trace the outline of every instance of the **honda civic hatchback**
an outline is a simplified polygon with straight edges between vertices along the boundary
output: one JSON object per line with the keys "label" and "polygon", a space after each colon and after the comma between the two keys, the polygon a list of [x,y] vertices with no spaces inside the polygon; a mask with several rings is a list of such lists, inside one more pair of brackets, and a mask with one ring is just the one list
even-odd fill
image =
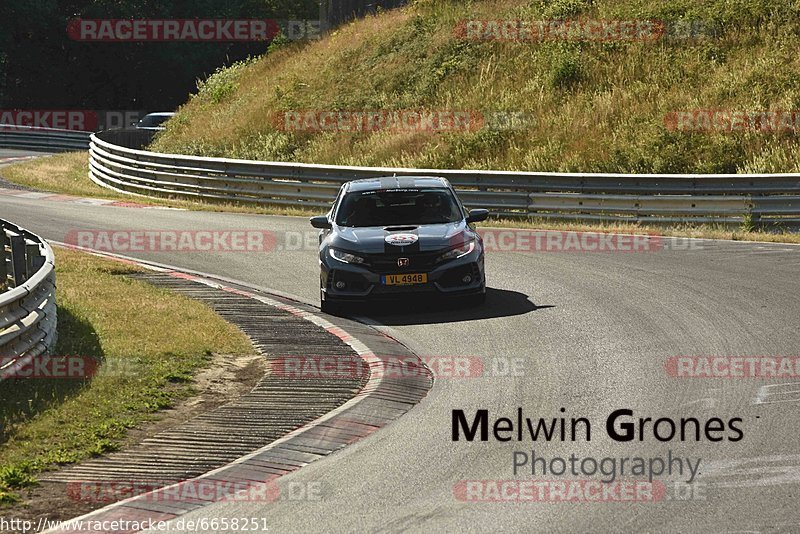
{"label": "honda civic hatchback", "polygon": [[312,226],[321,230],[319,252],[321,309],[332,314],[340,310],[342,304],[408,295],[420,296],[433,295],[460,296],[476,306],[484,301],[486,292],[483,243],[473,224],[488,218],[488,209],[474,209],[467,213],[448,180],[436,177],[385,177],[351,181],[344,184],[328,214],[311,218]]}

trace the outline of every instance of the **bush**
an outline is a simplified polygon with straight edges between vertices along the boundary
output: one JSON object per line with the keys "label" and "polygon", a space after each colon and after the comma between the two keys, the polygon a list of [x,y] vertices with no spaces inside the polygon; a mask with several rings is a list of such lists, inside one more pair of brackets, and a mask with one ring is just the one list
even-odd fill
{"label": "bush", "polygon": [[581,62],[581,58],[579,52],[573,49],[565,47],[559,47],[554,55],[551,66],[550,75],[550,83],[553,88],[570,88],[575,86],[581,82],[585,76],[585,72]]}
{"label": "bush", "polygon": [[220,67],[210,76],[205,81],[198,81],[197,87],[198,91],[196,97],[209,100],[212,104],[218,104],[238,89],[238,79],[248,66],[256,60],[255,58],[250,58],[246,60],[234,63],[227,67]]}

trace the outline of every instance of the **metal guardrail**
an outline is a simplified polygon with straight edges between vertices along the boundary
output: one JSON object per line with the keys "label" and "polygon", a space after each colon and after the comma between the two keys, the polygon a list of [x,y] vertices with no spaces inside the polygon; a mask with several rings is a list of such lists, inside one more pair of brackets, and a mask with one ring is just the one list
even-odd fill
{"label": "metal guardrail", "polygon": [[50,246],[41,238],[7,221],[0,220],[0,382],[13,370],[26,365],[34,358],[47,355],[55,344],[57,333],[54,254]]}
{"label": "metal guardrail", "polygon": [[158,130],[142,128],[128,127],[124,128],[119,128],[103,131],[102,135],[102,139],[108,143],[125,148],[139,149],[148,145],[152,142]]}
{"label": "metal guardrail", "polygon": [[90,178],[98,184],[124,193],[212,201],[318,208],[328,208],[342,183],[352,179],[382,176],[424,175],[445,177],[452,183],[467,206],[488,208],[498,215],[573,220],[625,221],[650,223],[701,222],[741,223],[746,220],[756,223],[776,223],[795,225],[800,224],[800,174],[660,175],[554,173],[354,167],[210,158],[157,153],[120,146],[109,141],[110,131],[92,135],[90,151]]}
{"label": "metal guardrail", "polygon": [[0,124],[0,147],[5,148],[52,152],[81,151],[88,149],[90,140],[91,132],[22,126],[6,125]]}

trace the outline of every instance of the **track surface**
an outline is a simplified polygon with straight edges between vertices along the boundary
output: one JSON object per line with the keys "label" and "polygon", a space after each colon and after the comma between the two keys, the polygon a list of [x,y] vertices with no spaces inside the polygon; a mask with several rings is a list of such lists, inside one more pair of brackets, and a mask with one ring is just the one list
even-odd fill
{"label": "track surface", "polygon": [[42,152],[37,152],[26,150],[8,149],[0,148],[0,166],[16,161],[36,156],[41,156]]}
{"label": "track surface", "polygon": [[[218,503],[189,515],[196,517],[267,517],[275,532],[431,531],[686,532],[800,532],[800,512],[796,499],[800,492],[800,395],[789,396],[787,402],[754,405],[760,387],[782,380],[671,379],[664,371],[665,358],[675,355],[798,355],[800,304],[800,246],[700,241],[701,250],[667,250],[650,253],[496,253],[486,257],[490,290],[485,308],[367,310],[370,320],[390,325],[422,355],[523,359],[522,376],[494,376],[489,362],[483,378],[439,378],[427,398],[407,415],[364,441],[288,476],[299,484],[323,480],[327,490],[320,501],[287,500],[271,503]],[[511,504],[461,502],[453,496],[453,486],[463,479],[512,479],[512,451],[530,451],[532,444],[540,456],[665,456],[702,457],[703,500],[649,503]],[[74,229],[261,229],[294,236],[309,230],[305,219],[88,206],[0,196],[0,215],[49,239],[61,240]],[[132,253],[128,255],[225,276],[290,293],[313,302],[317,297],[318,272],[314,249],[268,253]],[[564,406],[568,416],[588,417],[593,423],[592,442],[454,443],[450,440],[451,409],[489,409],[491,418],[514,415],[520,405],[528,417],[556,417]],[[630,408],[643,417],[742,417],[745,439],[737,443],[661,443],[650,437],[643,442],[620,444],[603,437],[605,417],[616,408]]]}

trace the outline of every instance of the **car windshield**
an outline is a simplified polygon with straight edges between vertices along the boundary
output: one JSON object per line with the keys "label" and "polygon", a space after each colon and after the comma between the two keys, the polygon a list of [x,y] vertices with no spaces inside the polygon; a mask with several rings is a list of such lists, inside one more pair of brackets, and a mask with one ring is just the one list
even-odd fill
{"label": "car windshield", "polygon": [[424,189],[400,189],[354,192],[348,193],[343,199],[336,215],[336,223],[341,226],[356,227],[436,224],[458,222],[464,217],[451,191],[445,188],[426,188]]}

